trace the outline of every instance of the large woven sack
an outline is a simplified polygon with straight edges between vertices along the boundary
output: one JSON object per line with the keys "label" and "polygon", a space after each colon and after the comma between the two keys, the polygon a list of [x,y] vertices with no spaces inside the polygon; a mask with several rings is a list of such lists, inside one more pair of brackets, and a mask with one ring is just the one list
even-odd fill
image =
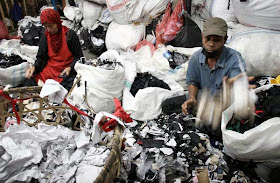
{"label": "large woven sack", "polygon": [[112,22],[111,22],[108,28],[105,41],[107,49],[113,49],[119,51],[125,51],[129,49],[135,48],[138,43],[144,38],[145,34],[145,25],[141,24],[137,25],[133,24],[129,24],[125,25],[119,24],[115,21],[114,21]]}
{"label": "large woven sack", "polygon": [[[124,85],[124,69],[121,65],[117,64],[114,70],[108,70],[90,65],[83,64],[78,62],[74,67],[77,72],[77,74],[81,76],[80,84],[74,88],[71,95],[70,100],[73,104],[78,104],[82,108],[88,108],[87,104],[84,99],[85,93],[85,80],[87,83],[87,101],[89,106],[96,112],[105,111],[110,113],[114,111],[115,107],[114,101],[114,97],[118,98],[122,98],[122,92]],[[103,53],[99,58],[112,60],[116,59],[117,62],[121,62],[119,54],[114,50],[110,50]]]}
{"label": "large woven sack", "polygon": [[[145,46],[138,51],[134,53],[129,53],[127,52],[122,54],[123,59],[123,63],[125,70],[125,86],[123,92],[123,108],[130,113],[130,117],[134,119],[143,121],[150,120],[154,119],[158,117],[162,111],[161,105],[163,101],[169,98],[183,94],[183,88],[174,80],[167,74],[152,67],[147,66],[141,58],[143,57],[142,52]],[[142,89],[138,90],[138,91],[134,97],[130,91],[137,74],[138,73],[144,73],[147,72],[153,76],[165,82],[169,86],[171,90],[169,90],[157,87],[149,87]],[[148,50],[150,50],[147,46]]]}
{"label": "large woven sack", "polygon": [[235,11],[236,16],[239,22],[245,25],[247,25],[259,27],[263,28],[276,30],[280,30],[280,1],[278,0],[247,0],[243,2],[239,0],[233,0],[233,3]]}
{"label": "large woven sack", "polygon": [[29,64],[26,62],[25,62],[18,65],[13,66],[3,69],[5,68],[0,68],[0,85],[10,85],[14,87],[19,86],[17,85],[23,84],[23,83],[25,79],[25,73],[28,68],[29,68]]}
{"label": "large woven sack", "polygon": [[128,24],[136,21],[137,22],[148,23],[161,14],[165,9],[170,0],[118,0],[106,0],[108,9],[109,9],[110,13],[114,19],[115,20],[120,24]]}
{"label": "large woven sack", "polygon": [[94,25],[98,19],[100,15],[102,8],[102,6],[101,6],[96,3],[88,2],[89,1],[84,1],[83,4],[83,16],[84,20],[87,25],[87,26],[90,30],[94,28]]}
{"label": "large woven sack", "polygon": [[[231,106],[222,113],[221,130],[222,130],[224,149],[225,147],[225,153],[235,159],[245,161],[249,161],[253,160],[254,162],[263,161],[272,161],[279,162],[280,158],[280,150],[279,152],[280,145],[280,141],[278,140],[280,137],[279,131],[280,125],[280,118],[276,117],[272,118],[249,130],[242,134],[238,132],[226,129],[227,124],[229,123],[233,115],[234,108],[235,107]],[[264,89],[268,86],[263,86]]]}
{"label": "large woven sack", "polygon": [[239,24],[234,31],[232,37],[228,42],[228,46],[240,52],[245,61],[248,75],[257,76],[277,76],[280,74],[280,70],[278,66],[280,65],[280,31],[275,31],[264,29],[251,27],[247,27],[243,25]]}

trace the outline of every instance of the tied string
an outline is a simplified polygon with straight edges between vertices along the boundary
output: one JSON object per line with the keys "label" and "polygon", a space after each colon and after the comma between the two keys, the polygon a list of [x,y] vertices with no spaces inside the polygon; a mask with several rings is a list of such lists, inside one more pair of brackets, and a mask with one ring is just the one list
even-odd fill
{"label": "tied string", "polygon": [[[14,99],[9,96],[10,95],[5,94],[3,90],[0,90],[0,95],[7,99],[8,100],[10,100],[12,105],[13,113],[14,111],[17,121],[18,126],[20,123],[20,118],[17,110],[16,109],[16,103],[22,101],[30,99],[30,97],[28,98],[18,99]],[[82,115],[89,117],[89,118],[93,118],[94,117],[90,116],[84,112],[80,110],[76,107],[70,104],[66,99],[65,97],[64,102],[66,104],[72,109]]]}
{"label": "tied string", "polygon": [[93,119],[93,117],[87,114],[79,109],[68,102],[66,98],[64,98],[64,103],[66,104],[72,109],[80,114],[88,117]]}
{"label": "tied string", "polygon": [[[114,98],[115,105],[116,109],[115,107],[115,113],[114,111],[113,115],[119,118],[125,122],[125,123],[129,123],[134,121],[130,118],[130,115],[125,112],[121,105],[121,102],[116,98]],[[112,130],[116,127],[117,123],[117,120],[113,119],[111,119],[109,120],[104,122],[102,121],[99,122],[99,124],[104,131],[107,132],[111,131]],[[107,119],[109,119],[108,117]]]}
{"label": "tied string", "polygon": [[16,104],[17,102],[27,100],[31,98],[16,99],[11,98],[9,95],[5,94],[3,90],[0,90],[0,95],[7,99],[8,100],[10,100],[12,104],[12,107],[13,111],[15,114],[17,121],[18,126],[20,123],[20,118],[17,110],[16,109]]}

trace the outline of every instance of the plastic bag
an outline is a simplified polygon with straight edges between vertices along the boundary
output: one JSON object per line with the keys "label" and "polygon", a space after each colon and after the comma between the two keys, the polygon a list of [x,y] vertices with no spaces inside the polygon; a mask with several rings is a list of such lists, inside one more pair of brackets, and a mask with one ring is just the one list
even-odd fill
{"label": "plastic bag", "polygon": [[152,54],[153,54],[155,50],[155,46],[150,42],[146,40],[143,40],[137,44],[136,47],[135,51],[139,50],[141,47],[145,46],[149,46],[152,52]]}
{"label": "plastic bag", "polygon": [[200,47],[202,46],[202,42],[201,31],[197,24],[192,20],[190,19],[188,15],[184,15],[184,27],[182,27],[173,40],[168,43],[169,44],[176,47],[183,47],[187,48]]}
{"label": "plastic bag", "polygon": [[182,0],[180,0],[176,6],[169,20],[167,25],[166,30],[164,33],[163,38],[164,42],[167,42],[173,40],[176,36],[178,32],[181,28],[183,25],[183,19],[182,12],[184,11],[183,7],[185,7],[183,2],[183,4],[182,5]]}
{"label": "plastic bag", "polygon": [[158,25],[157,23],[156,30],[156,46],[157,48],[159,44],[165,44],[165,43],[162,37],[167,27],[167,24],[171,16],[171,4],[170,2],[167,6],[167,7],[163,16],[162,20]]}

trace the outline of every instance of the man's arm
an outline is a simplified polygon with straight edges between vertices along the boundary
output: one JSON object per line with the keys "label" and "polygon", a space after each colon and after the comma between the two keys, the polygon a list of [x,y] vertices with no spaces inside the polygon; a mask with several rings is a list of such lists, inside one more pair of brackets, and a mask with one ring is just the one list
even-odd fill
{"label": "man's arm", "polygon": [[188,87],[189,96],[188,100],[183,103],[182,106],[182,111],[184,114],[188,114],[188,109],[192,107],[196,104],[197,100],[196,102],[196,98],[198,91],[198,87],[194,86],[196,85],[190,84]]}

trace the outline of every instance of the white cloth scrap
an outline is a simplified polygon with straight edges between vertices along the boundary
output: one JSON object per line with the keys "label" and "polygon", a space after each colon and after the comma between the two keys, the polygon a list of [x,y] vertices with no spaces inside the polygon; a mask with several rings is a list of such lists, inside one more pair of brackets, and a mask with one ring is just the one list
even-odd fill
{"label": "white cloth scrap", "polygon": [[61,104],[63,101],[68,91],[61,85],[56,81],[52,79],[47,79],[45,83],[42,88],[41,92],[40,93],[40,97],[42,98],[46,96],[48,96],[48,98],[49,102],[53,103],[55,102]]}

